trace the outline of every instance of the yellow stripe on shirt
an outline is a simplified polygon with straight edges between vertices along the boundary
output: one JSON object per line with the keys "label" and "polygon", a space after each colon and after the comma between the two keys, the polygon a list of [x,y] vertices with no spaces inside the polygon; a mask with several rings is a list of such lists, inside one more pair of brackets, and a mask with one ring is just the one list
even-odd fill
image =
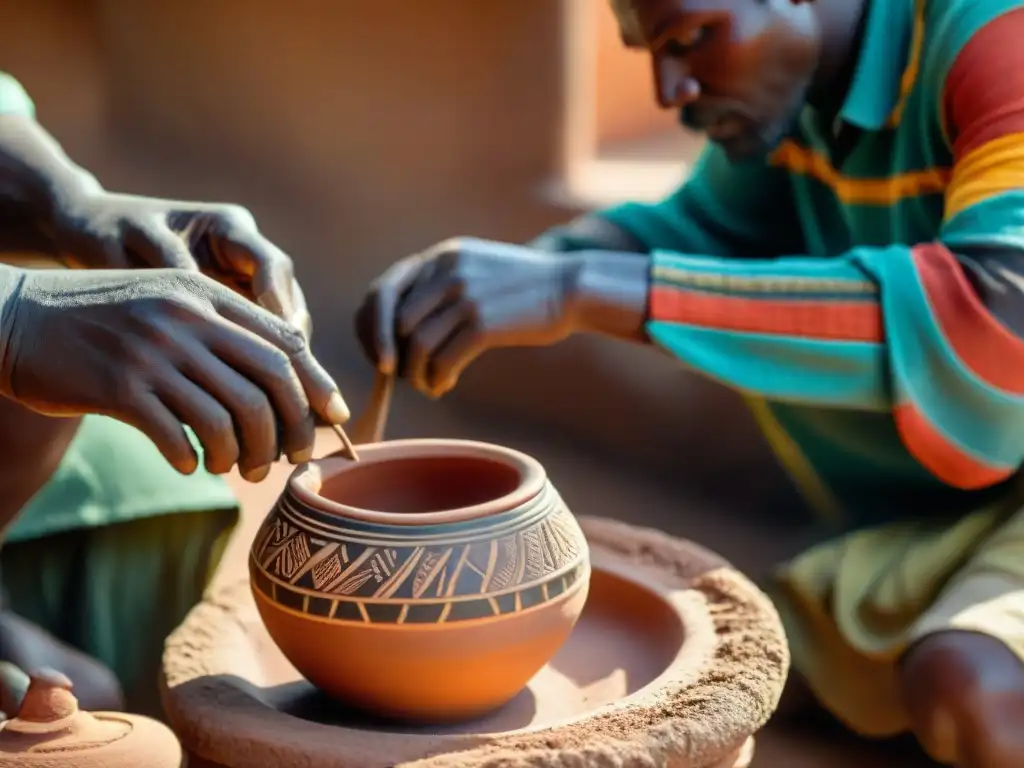
{"label": "yellow stripe on shirt", "polygon": [[890,206],[904,199],[930,194],[944,193],[950,180],[950,170],[946,168],[934,168],[903,173],[881,178],[852,178],[844,176],[834,168],[825,156],[787,139],[770,157],[771,164],[783,168],[795,174],[811,177],[832,189],[839,200],[848,205],[867,205]]}
{"label": "yellow stripe on shirt", "polygon": [[1013,133],[998,137],[970,151],[956,164],[946,196],[945,207],[945,219],[950,219],[959,213],[988,199],[1008,191],[1024,190],[1024,133]]}

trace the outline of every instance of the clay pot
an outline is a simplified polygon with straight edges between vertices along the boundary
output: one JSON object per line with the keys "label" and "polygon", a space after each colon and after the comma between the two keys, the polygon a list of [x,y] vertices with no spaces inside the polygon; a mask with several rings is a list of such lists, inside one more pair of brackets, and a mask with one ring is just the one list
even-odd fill
{"label": "clay pot", "polygon": [[167,640],[160,683],[167,717],[186,750],[190,768],[575,768],[582,766],[671,766],[675,768],[748,768],[754,736],[776,709],[790,665],[787,644],[779,617],[768,597],[720,557],[688,541],[616,521],[580,516],[578,521],[587,539],[592,571],[586,607],[567,642],[511,703],[478,720],[425,728],[385,722],[340,707],[298,675],[271,640],[244,575],[214,587]]}
{"label": "clay pot", "polygon": [[0,768],[161,768],[180,768],[183,751],[168,727],[147,718],[119,713],[88,713],[80,711],[67,677],[55,672],[42,672],[33,675],[17,717],[0,723]]}
{"label": "clay pot", "polygon": [[482,443],[454,440],[405,440],[359,446],[360,463],[335,456],[299,466],[254,540],[250,560],[250,580],[257,607],[269,634],[295,668],[320,689],[348,705],[379,716],[430,723],[459,721],[484,715],[511,700],[567,640],[583,609],[590,579],[589,551],[581,530],[537,461],[519,452]]}

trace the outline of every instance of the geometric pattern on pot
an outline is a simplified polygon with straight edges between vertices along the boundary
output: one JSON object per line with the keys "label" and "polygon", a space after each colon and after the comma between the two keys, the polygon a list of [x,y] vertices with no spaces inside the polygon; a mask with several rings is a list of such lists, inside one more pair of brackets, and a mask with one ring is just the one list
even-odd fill
{"label": "geometric pattern on pot", "polygon": [[269,599],[286,609],[332,621],[384,624],[448,623],[505,615],[541,605],[583,584],[590,568],[585,542],[578,524],[551,484],[546,481],[540,495],[505,513],[462,522],[431,525],[389,525],[352,519],[310,508],[286,490],[262,526],[251,549],[250,570],[254,587]]}

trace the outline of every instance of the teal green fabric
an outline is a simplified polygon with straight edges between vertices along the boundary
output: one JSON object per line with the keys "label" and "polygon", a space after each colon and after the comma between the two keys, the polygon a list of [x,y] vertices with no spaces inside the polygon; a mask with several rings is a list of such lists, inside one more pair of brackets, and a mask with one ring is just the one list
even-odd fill
{"label": "teal green fabric", "polygon": [[800,229],[789,175],[783,170],[761,163],[732,164],[718,145],[710,144],[700,156],[687,182],[665,199],[653,204],[630,202],[602,211],[598,214],[629,232],[649,250],[657,249],[688,254],[727,257],[737,256],[756,257],[805,252],[807,246]]}
{"label": "teal green fabric", "polygon": [[5,545],[0,556],[0,577],[11,611],[49,631],[53,636],[101,661],[115,673],[124,691],[128,710],[160,717],[158,678],[165,639],[201,599],[239,517],[235,509],[211,509],[147,517],[57,533]]}
{"label": "teal green fabric", "polygon": [[20,83],[7,73],[0,72],[0,115],[20,115],[35,118],[35,108],[34,103]]}
{"label": "teal green fabric", "polygon": [[[732,164],[716,146],[708,147],[687,183],[659,203],[620,205],[599,213],[631,234],[652,252],[652,338],[685,364],[740,391],[766,407],[765,431],[780,430],[772,444],[796,444],[784,460],[804,488],[825,485],[839,501],[849,525],[862,525],[915,513],[912,492],[948,501],[931,506],[963,515],[1004,490],[1024,460],[1024,399],[968,360],[974,350],[1003,349],[1006,367],[1024,360],[1020,339],[1010,338],[981,312],[967,282],[957,283],[956,249],[971,246],[1024,246],[1024,188],[998,191],[998,182],[972,175],[973,190],[992,188],[987,197],[967,188],[970,205],[946,215],[947,195],[958,183],[943,98],[947,79],[967,41],[990,23],[1021,24],[1007,12],[1024,7],[1022,0],[948,0],[916,4],[911,0],[870,0],[863,44],[851,89],[837,116],[805,107],[791,136],[767,160]],[[926,289],[927,276],[943,273],[947,290],[959,298],[940,307]],[[971,83],[973,88],[997,81],[998,51]],[[860,281],[871,288],[857,295],[832,290],[835,280]],[[966,348],[950,341],[949,327],[976,334]],[[995,115],[958,127],[963,132],[989,130]],[[781,332],[779,318],[802,316],[801,326]],[[701,317],[693,308],[695,295],[710,308]],[[879,316],[877,334],[865,329],[872,312]],[[855,136],[847,150],[839,139]]]}
{"label": "teal green fabric", "polygon": [[234,494],[222,478],[211,475],[201,468],[188,477],[176,471],[143,433],[121,422],[105,417],[92,415],[84,417],[80,428],[53,477],[29,503],[11,528],[6,542],[24,541],[71,530],[95,527],[168,514],[206,510],[235,510],[238,504]]}
{"label": "teal green fabric", "polygon": [[913,0],[869,0],[870,6],[860,55],[852,84],[841,109],[840,117],[847,122],[868,130],[877,131],[883,128],[899,98],[902,77],[910,55]]}
{"label": "teal green fabric", "polygon": [[156,683],[164,640],[201,598],[239,515],[237,500],[225,481],[200,469],[191,476],[182,475],[170,466],[143,433],[114,419],[87,415],[52,479],[28,504],[10,530],[0,552],[0,579],[11,609],[72,646],[102,661],[116,673],[132,710],[159,715]]}

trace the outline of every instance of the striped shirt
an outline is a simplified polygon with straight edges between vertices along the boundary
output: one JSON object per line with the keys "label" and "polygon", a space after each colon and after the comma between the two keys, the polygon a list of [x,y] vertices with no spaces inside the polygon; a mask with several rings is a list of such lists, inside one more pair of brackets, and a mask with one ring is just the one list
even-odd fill
{"label": "striped shirt", "polygon": [[[870,0],[859,60],[838,120],[833,122],[806,105],[792,134],[764,161],[734,165],[711,145],[686,183],[667,199],[651,205],[631,203],[599,213],[643,242],[653,258],[648,336],[691,368],[747,394],[779,456],[818,506],[859,525],[933,508],[960,514],[1015,485],[1015,476],[1024,461],[1024,0]],[[837,127],[854,130],[855,138],[842,152]]]}

